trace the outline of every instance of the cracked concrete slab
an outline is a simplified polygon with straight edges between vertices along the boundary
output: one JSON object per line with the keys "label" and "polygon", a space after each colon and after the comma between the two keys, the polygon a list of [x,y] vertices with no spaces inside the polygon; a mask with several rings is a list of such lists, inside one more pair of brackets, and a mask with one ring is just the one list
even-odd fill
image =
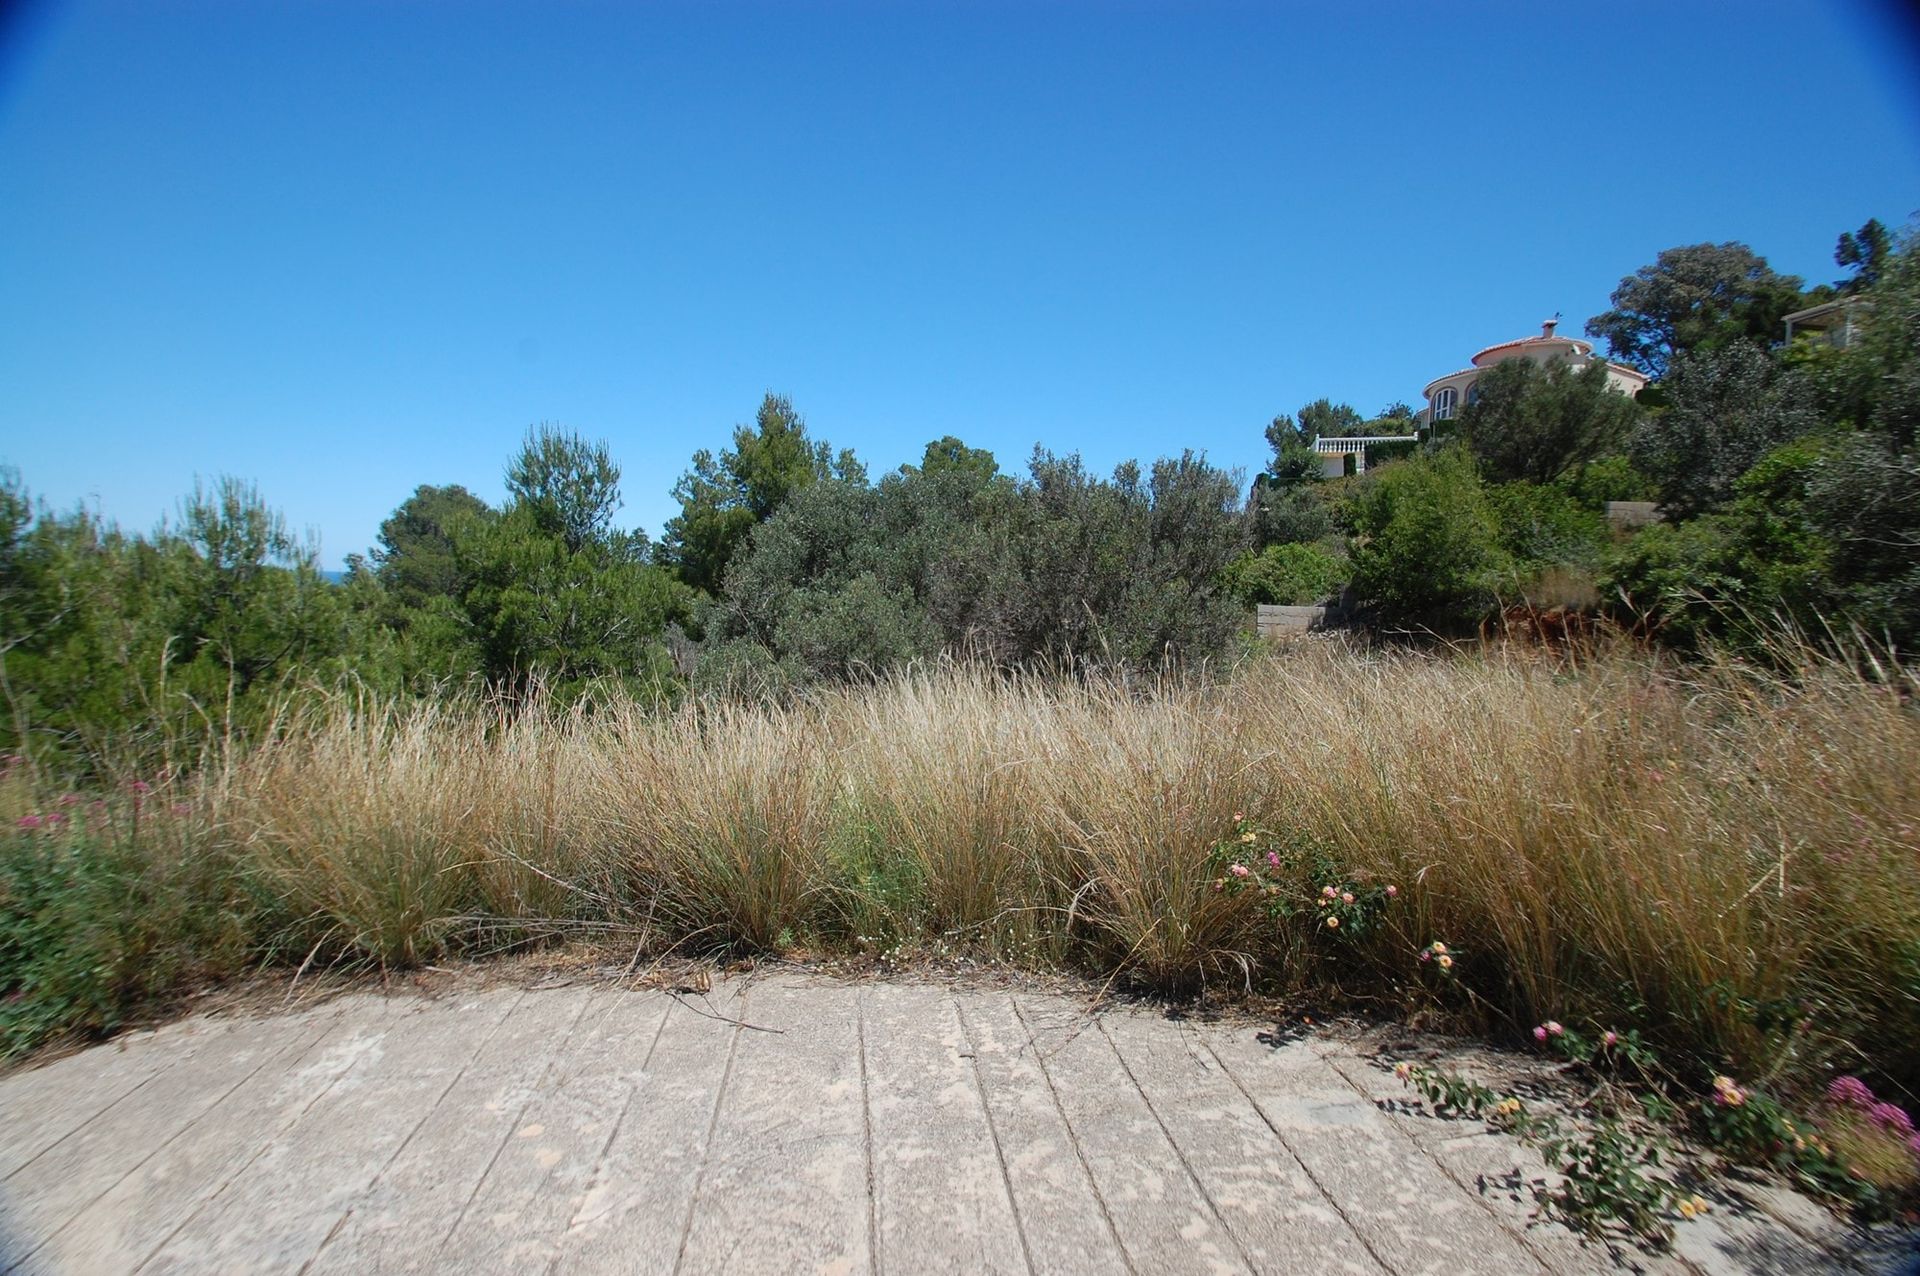
{"label": "cracked concrete slab", "polygon": [[851,984],[791,969],[722,981],[702,995],[599,986],[351,996],[281,1016],[197,1018],[0,1078],[0,1272],[463,1272],[676,1273],[1166,1272],[1883,1271],[1913,1260],[1908,1240],[1852,1234],[1805,1201],[1768,1184],[1735,1185],[1707,1222],[1684,1225],[1674,1254],[1605,1250],[1534,1216],[1524,1182],[1545,1167],[1515,1140],[1422,1116],[1375,1063],[1334,1038],[1282,1041],[1252,1022],[1186,1022],[1132,1006],[1098,1011],[1061,994],[915,982]]}

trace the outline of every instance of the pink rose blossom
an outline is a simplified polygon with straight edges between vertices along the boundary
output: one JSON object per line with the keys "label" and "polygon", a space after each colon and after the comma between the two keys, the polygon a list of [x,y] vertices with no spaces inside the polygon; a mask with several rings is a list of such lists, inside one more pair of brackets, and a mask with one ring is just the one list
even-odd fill
{"label": "pink rose blossom", "polygon": [[1269,851],[1266,858],[1270,866],[1277,868],[1280,864],[1280,859],[1276,851]]}
{"label": "pink rose blossom", "polygon": [[129,787],[131,792],[137,795],[143,795],[151,792],[151,785],[144,781],[140,780],[134,780]]}
{"label": "pink rose blossom", "polygon": [[1538,1041],[1543,1042],[1547,1039],[1548,1031],[1545,1026],[1537,1026],[1532,1030],[1534,1038]]}
{"label": "pink rose blossom", "polygon": [[1396,885],[1390,885],[1385,888],[1385,892],[1388,898],[1396,898],[1398,894],[1398,889]]}
{"label": "pink rose blossom", "polygon": [[1603,1044],[1608,1047],[1616,1045],[1618,1041],[1618,1037],[1616,1032],[1612,1030],[1607,1030],[1603,1035]]}
{"label": "pink rose blossom", "polygon": [[32,831],[41,828],[43,821],[39,815],[29,814],[18,818],[17,827],[22,830]]}
{"label": "pink rose blossom", "polygon": [[1250,871],[1245,865],[1236,863],[1231,866],[1229,871],[1236,877],[1243,878],[1248,876]]}
{"label": "pink rose blossom", "polygon": [[1563,1026],[1555,1021],[1549,1021],[1544,1025],[1547,1032],[1555,1037],[1563,1034],[1564,1030]]}

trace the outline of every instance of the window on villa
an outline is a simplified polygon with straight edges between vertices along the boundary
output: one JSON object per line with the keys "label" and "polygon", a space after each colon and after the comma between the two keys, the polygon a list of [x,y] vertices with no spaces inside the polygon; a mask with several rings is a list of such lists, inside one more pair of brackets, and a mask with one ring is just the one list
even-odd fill
{"label": "window on villa", "polygon": [[1477,382],[1468,386],[1466,394],[1466,402],[1467,406],[1471,406],[1478,402],[1479,397]]}
{"label": "window on villa", "polygon": [[1437,421],[1451,419],[1455,414],[1457,403],[1457,391],[1450,386],[1438,391],[1435,396],[1433,410],[1433,419]]}

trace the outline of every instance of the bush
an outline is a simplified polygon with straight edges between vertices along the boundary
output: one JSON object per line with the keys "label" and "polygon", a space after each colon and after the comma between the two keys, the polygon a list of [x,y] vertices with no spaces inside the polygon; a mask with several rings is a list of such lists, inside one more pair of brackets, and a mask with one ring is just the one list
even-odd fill
{"label": "bush", "polygon": [[1818,429],[1811,388],[1797,373],[1776,363],[1764,349],[1744,340],[1720,349],[1676,356],[1663,386],[1668,406],[1636,427],[1629,446],[1634,465],[1657,482],[1664,507],[1671,513],[1689,515],[1708,510],[1732,498],[1735,481],[1771,449]]}
{"label": "bush", "polygon": [[106,1034],[201,981],[236,974],[271,927],[267,913],[225,848],[212,844],[202,821],[136,793],[116,800],[47,804],[50,810],[12,815],[0,837],[0,1058],[26,1050],[53,1036]]}
{"label": "bush", "polygon": [[1452,446],[1437,453],[1383,467],[1361,484],[1353,502],[1353,586],[1362,597],[1396,619],[1467,619],[1484,611],[1493,599],[1495,586],[1509,561],[1500,544],[1500,527],[1468,453]]}
{"label": "bush", "polygon": [[1502,547],[1520,568],[1559,565],[1596,566],[1608,537],[1604,518],[1595,508],[1584,506],[1561,487],[1515,482],[1487,488],[1487,497],[1499,526]]}
{"label": "bush", "polygon": [[1321,482],[1297,482],[1293,483],[1263,485],[1255,488],[1252,511],[1255,543],[1262,546],[1316,542],[1336,531],[1335,513]]}
{"label": "bush", "polygon": [[1322,601],[1335,591],[1348,575],[1346,560],[1318,545],[1284,544],[1270,546],[1259,553],[1244,556],[1228,568],[1225,577],[1227,589],[1245,605],[1267,604],[1304,605]]}
{"label": "bush", "polygon": [[1602,593],[1619,599],[1630,613],[1681,646],[1695,646],[1708,637],[1732,640],[1753,649],[1784,624],[1820,631],[1825,612],[1836,610],[1839,602],[1831,592],[1832,546],[1808,518],[1807,485],[1833,444],[1805,438],[1773,451],[1737,482],[1737,499],[1722,511],[1677,524],[1657,524],[1643,529],[1606,559],[1601,578]]}

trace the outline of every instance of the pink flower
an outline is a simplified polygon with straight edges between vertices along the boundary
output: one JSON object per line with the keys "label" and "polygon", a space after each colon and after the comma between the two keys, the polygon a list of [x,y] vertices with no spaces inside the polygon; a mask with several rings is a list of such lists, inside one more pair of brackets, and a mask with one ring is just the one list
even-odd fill
{"label": "pink flower", "polygon": [[1871,1107],[1875,1101],[1875,1097],[1869,1087],[1856,1076],[1844,1075],[1834,1079],[1827,1088],[1828,1097],[1835,1101],[1862,1108]]}
{"label": "pink flower", "polygon": [[1396,898],[1399,892],[1397,886],[1389,884],[1385,889],[1385,893],[1388,898]]}
{"label": "pink flower", "polygon": [[1604,1046],[1609,1047],[1616,1045],[1618,1041],[1618,1037],[1616,1032],[1612,1030],[1607,1030],[1603,1035],[1602,1041]]}
{"label": "pink flower", "polygon": [[1549,1021],[1544,1025],[1547,1032],[1554,1036],[1559,1036],[1564,1033],[1564,1029],[1562,1025],[1555,1021]]}
{"label": "pink flower", "polygon": [[39,815],[29,814],[18,818],[17,827],[22,830],[30,831],[40,828],[43,822]]}
{"label": "pink flower", "polygon": [[72,793],[62,794],[57,803],[64,808],[70,808],[79,804],[81,800],[77,794]]}
{"label": "pink flower", "polygon": [[1332,899],[1336,897],[1337,893],[1334,887],[1330,885],[1323,887],[1322,896],[1328,899]]}
{"label": "pink flower", "polygon": [[144,781],[140,780],[134,780],[129,787],[131,792],[137,795],[143,795],[151,792],[151,785]]}
{"label": "pink flower", "polygon": [[1548,1029],[1544,1026],[1536,1026],[1532,1031],[1535,1039],[1540,1042],[1544,1042],[1547,1038],[1548,1034]]}
{"label": "pink flower", "polygon": [[1341,892],[1340,897],[1341,901],[1345,904],[1351,905],[1354,901],[1354,895],[1350,892]]}
{"label": "pink flower", "polygon": [[1431,960],[1433,956],[1433,952],[1431,948],[1427,948],[1420,951],[1418,959],[1423,962]]}
{"label": "pink flower", "polygon": [[1248,876],[1250,871],[1245,865],[1236,863],[1229,868],[1230,873],[1236,877],[1240,878],[1244,878]]}
{"label": "pink flower", "polygon": [[1266,858],[1268,863],[1272,867],[1278,868],[1280,864],[1280,859],[1276,851],[1269,851]]}
{"label": "pink flower", "polygon": [[48,813],[44,818],[45,826],[51,828],[56,827],[67,822],[67,816],[61,812]]}
{"label": "pink flower", "polygon": [[1874,1105],[1868,1110],[1868,1118],[1877,1125],[1902,1135],[1913,1135],[1915,1131],[1913,1123],[1905,1111],[1896,1105],[1882,1102]]}

